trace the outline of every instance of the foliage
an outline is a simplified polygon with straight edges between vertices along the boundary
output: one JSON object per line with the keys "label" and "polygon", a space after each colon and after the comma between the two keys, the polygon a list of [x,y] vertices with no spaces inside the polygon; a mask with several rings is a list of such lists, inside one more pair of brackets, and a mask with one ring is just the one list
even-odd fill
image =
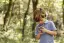
{"label": "foliage", "polygon": [[[25,19],[26,21],[25,27],[23,28],[25,28],[24,32],[25,36],[23,42],[22,39],[23,38],[22,35],[23,24],[24,22],[23,21],[25,12],[26,12],[28,5],[27,7],[28,3],[29,0],[12,0],[12,4],[10,9],[8,19],[7,17],[7,22],[4,28],[2,23],[1,25],[0,23],[0,43],[37,43],[40,41],[36,40],[34,39],[36,38],[32,38],[32,31],[33,17],[33,9],[32,5],[33,5],[31,0],[30,3],[29,7],[30,7],[27,15]],[[49,15],[48,16],[50,15],[53,19],[52,19],[54,22],[59,32],[60,29],[61,36],[57,37],[55,37],[55,42],[58,43],[63,43],[64,41],[63,37],[64,39],[64,33],[63,35],[64,31],[63,33],[64,29],[63,30],[64,27],[62,21],[63,23],[62,19],[63,21],[62,12],[62,0],[40,0],[37,2],[39,2],[37,6],[37,8],[41,8],[45,10]],[[0,0],[1,4],[0,2],[0,16],[1,14],[4,15],[5,15],[7,11],[9,3],[9,0],[4,1],[6,0]],[[4,18],[6,16],[2,17]],[[57,22],[57,20],[58,20],[58,21]]]}

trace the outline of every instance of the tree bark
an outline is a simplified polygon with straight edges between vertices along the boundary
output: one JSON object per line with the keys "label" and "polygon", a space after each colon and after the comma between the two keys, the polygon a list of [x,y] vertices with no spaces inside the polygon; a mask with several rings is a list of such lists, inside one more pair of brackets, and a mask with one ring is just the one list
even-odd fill
{"label": "tree bark", "polygon": [[26,22],[26,18],[28,14],[30,2],[30,0],[29,0],[28,4],[27,7],[28,5],[26,12],[24,14],[23,24],[22,35],[22,41],[23,41],[25,36],[24,33]]}
{"label": "tree bark", "polygon": [[35,35],[36,34],[34,34],[36,22],[34,20],[35,16],[34,12],[37,8],[38,0],[32,0],[33,6],[33,19],[32,30],[32,36],[34,39]]}
{"label": "tree bark", "polygon": [[63,25],[64,23],[64,0],[63,1],[63,6],[62,4],[63,10]]}
{"label": "tree bark", "polygon": [[8,19],[7,19],[9,16],[10,9],[12,4],[12,0],[9,0],[8,10],[7,11],[4,18],[4,27],[6,24]]}

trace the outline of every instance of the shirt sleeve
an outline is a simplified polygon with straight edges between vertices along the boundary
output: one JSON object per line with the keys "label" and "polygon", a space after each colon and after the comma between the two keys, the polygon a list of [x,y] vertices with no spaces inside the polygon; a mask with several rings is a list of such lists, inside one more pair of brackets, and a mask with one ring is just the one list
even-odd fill
{"label": "shirt sleeve", "polygon": [[51,21],[50,23],[50,27],[51,31],[57,30],[54,23]]}
{"label": "shirt sleeve", "polygon": [[35,35],[39,34],[38,33],[38,24],[35,29]]}

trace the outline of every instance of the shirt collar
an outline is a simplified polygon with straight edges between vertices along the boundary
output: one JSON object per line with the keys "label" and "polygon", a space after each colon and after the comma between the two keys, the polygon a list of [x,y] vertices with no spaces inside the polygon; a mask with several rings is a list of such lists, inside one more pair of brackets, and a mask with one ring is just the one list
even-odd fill
{"label": "shirt collar", "polygon": [[48,20],[47,20],[43,23],[48,23]]}

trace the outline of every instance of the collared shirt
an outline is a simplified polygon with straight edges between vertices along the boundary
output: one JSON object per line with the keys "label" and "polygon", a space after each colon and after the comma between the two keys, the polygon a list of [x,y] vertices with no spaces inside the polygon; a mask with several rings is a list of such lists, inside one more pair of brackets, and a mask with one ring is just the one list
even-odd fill
{"label": "collared shirt", "polygon": [[[56,28],[53,22],[51,21],[46,20],[44,24],[38,24],[36,27],[35,31],[35,35],[37,35],[39,32],[38,33],[39,29],[38,27],[42,26],[51,31],[57,30],[56,29]],[[51,35],[46,33],[42,33],[41,37],[40,38],[40,43],[54,43],[54,39],[53,35]]]}

